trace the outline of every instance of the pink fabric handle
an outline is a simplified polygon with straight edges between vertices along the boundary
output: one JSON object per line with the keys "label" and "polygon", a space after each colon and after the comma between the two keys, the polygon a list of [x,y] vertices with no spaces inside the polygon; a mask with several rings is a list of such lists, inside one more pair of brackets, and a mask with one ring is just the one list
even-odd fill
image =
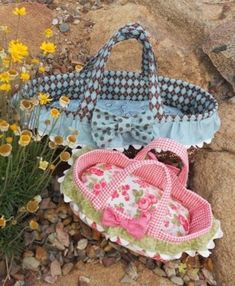
{"label": "pink fabric handle", "polygon": [[148,153],[153,149],[160,149],[166,151],[170,151],[174,153],[178,156],[179,156],[182,161],[183,165],[183,167],[178,177],[181,183],[185,186],[186,186],[188,178],[189,165],[188,160],[188,156],[187,149],[182,145],[171,139],[165,138],[159,138],[157,139],[156,139],[151,142],[145,147],[136,155],[135,159],[140,160],[144,160]]}

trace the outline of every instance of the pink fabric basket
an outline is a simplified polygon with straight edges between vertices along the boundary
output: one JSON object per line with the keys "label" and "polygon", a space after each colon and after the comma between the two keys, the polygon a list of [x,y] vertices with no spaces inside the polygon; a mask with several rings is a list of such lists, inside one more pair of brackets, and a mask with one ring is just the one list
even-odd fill
{"label": "pink fabric basket", "polygon": [[[186,148],[172,140],[168,139],[156,139],[139,152],[134,159],[130,159],[123,154],[117,151],[98,150],[94,150],[82,155],[76,160],[73,171],[73,177],[75,183],[86,199],[90,201],[95,209],[105,212],[109,207],[109,201],[113,193],[120,185],[125,178],[131,174],[140,177],[144,180],[152,185],[164,190],[164,192],[157,206],[153,216],[147,227],[146,235],[157,239],[174,243],[179,243],[193,239],[207,233],[212,228],[213,218],[211,208],[208,202],[195,193],[187,189],[186,185],[188,177],[188,156]],[[189,210],[190,216],[190,231],[188,235],[182,236],[176,236],[170,235],[162,231],[161,228],[171,196],[179,201]],[[120,167],[121,171],[114,175],[110,183],[102,189],[99,195],[95,195],[89,190],[85,186],[81,179],[83,172],[88,168],[99,163],[107,163]],[[183,165],[181,172],[177,175],[177,169],[166,165],[158,161],[151,154],[152,149],[174,152],[177,156],[181,158]],[[116,211],[116,215],[124,219],[129,219],[126,215],[120,212]],[[146,157],[151,159],[146,160]]]}

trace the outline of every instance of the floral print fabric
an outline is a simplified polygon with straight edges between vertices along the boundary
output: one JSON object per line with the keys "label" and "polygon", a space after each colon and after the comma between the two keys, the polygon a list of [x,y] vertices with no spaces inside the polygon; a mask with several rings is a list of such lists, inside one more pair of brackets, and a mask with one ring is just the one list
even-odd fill
{"label": "floral print fabric", "polygon": [[[138,177],[130,174],[123,182],[119,188],[113,192],[111,199],[110,197],[109,207],[119,214],[123,214],[134,220],[144,217],[151,217],[154,211],[157,207],[158,202],[161,198],[163,191]],[[185,207],[178,201],[171,197],[168,208],[167,214],[163,222],[162,230],[167,233],[176,236],[183,236],[189,233],[190,218],[188,209]],[[115,174],[121,170],[119,167],[105,163],[100,163],[93,166],[84,171],[81,178],[85,186],[93,193],[98,196],[102,190],[112,179]]]}

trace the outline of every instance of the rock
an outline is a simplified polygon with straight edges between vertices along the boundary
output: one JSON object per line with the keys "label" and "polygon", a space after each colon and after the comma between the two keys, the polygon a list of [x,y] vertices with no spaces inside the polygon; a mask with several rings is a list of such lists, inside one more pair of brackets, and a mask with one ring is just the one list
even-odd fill
{"label": "rock", "polygon": [[160,268],[156,267],[153,271],[155,274],[161,277],[166,277],[167,276],[165,272],[165,271]]}
{"label": "rock", "polygon": [[235,92],[235,32],[234,34],[235,28],[235,21],[233,20],[224,23],[220,25],[216,26],[216,28],[211,31],[203,47],[204,52],[209,56],[211,60],[214,65],[222,75],[232,86]]}
{"label": "rock", "polygon": [[64,265],[62,269],[63,276],[64,275],[68,275],[66,274],[70,273],[74,266],[73,263],[68,263]]}
{"label": "rock", "polygon": [[46,219],[52,223],[54,223],[58,222],[59,219],[57,214],[55,210],[53,209],[47,209],[44,213],[44,218]]}
{"label": "rock", "polygon": [[79,278],[79,282],[78,286],[86,286],[90,285],[90,279],[89,278],[84,276],[80,276]]}
{"label": "rock", "polygon": [[196,268],[187,270],[187,275],[190,279],[195,281],[199,280],[199,274],[198,276],[199,269],[194,269]]}
{"label": "rock", "polygon": [[[205,150],[197,153],[194,169],[194,176],[192,180],[192,189],[196,192],[201,195],[211,203],[213,212],[216,218],[220,219],[222,225],[221,225],[224,235],[222,239],[216,241],[216,246],[213,252],[212,260],[213,258],[214,268],[218,283],[221,286],[233,286],[235,279],[235,272],[230,270],[235,268],[235,251],[234,228],[235,230],[234,219],[235,183],[235,157],[234,153],[220,151],[216,152],[217,151],[210,152]],[[228,140],[233,137],[233,126],[228,124],[230,128],[225,135]],[[230,148],[234,148],[229,141],[223,141],[224,147],[227,143]],[[228,115],[232,120],[231,110],[228,108]],[[222,133],[219,137],[222,138]]]}
{"label": "rock", "polygon": [[202,269],[202,272],[205,278],[209,285],[213,285],[216,286],[217,284],[211,272],[206,269]]}
{"label": "rock", "polygon": [[[137,5],[133,3],[129,3],[123,6],[115,5],[110,6],[106,9],[102,9],[95,11],[90,11],[88,14],[89,17],[95,24],[90,35],[91,39],[89,45],[91,55],[95,54],[105,43],[112,34],[119,28],[127,23],[138,22],[144,26],[149,33],[151,42],[156,55],[159,69],[159,73],[171,77],[184,79],[206,87],[210,76],[206,66],[201,62],[205,61],[205,55],[201,55],[195,51],[195,40],[191,39],[195,37],[195,31],[191,33],[187,33],[187,28],[182,26],[176,31],[173,25],[169,28],[168,25],[170,18],[166,15],[167,20],[162,18],[161,11],[158,6],[162,5],[161,1],[157,1],[156,10],[157,15],[155,17],[148,9],[142,5]],[[141,45],[136,42],[130,40],[119,44],[112,49],[112,54],[108,61],[107,69],[120,70],[139,71],[140,67],[142,50]],[[201,27],[196,39],[200,42],[199,35],[203,35]],[[179,21],[181,15],[174,15],[175,21]],[[152,2],[149,1],[149,6],[153,6]],[[151,7],[151,12],[154,10]]]}
{"label": "rock", "polygon": [[135,280],[131,279],[129,275],[127,274],[126,273],[120,281],[121,283],[125,284],[138,285],[138,284]]}
{"label": "rock", "polygon": [[[46,28],[50,27],[52,16],[52,11],[44,5],[37,3],[24,3],[24,7],[26,8],[27,12],[26,16],[21,17],[19,28],[20,30],[19,37],[22,42],[28,45],[29,49],[33,56],[37,56],[40,51],[39,46],[40,48],[41,42],[45,40],[43,32]],[[0,5],[0,17],[2,20],[2,25],[7,25],[10,31],[7,35],[8,39],[15,39],[16,16],[12,12],[12,11],[16,4],[10,4],[8,5]]]}
{"label": "rock", "polygon": [[40,263],[36,258],[28,256],[29,257],[24,257],[22,263],[22,267],[25,269],[30,270],[34,270],[34,271],[38,270],[38,268],[40,264]]}
{"label": "rock", "polygon": [[43,262],[45,262],[48,258],[48,254],[45,248],[44,248],[40,246],[36,248],[36,252],[35,257],[38,261]]}
{"label": "rock", "polygon": [[172,276],[170,280],[176,285],[182,286],[183,284],[184,286],[184,282],[182,278],[181,277],[173,276]]}
{"label": "rock", "polygon": [[167,277],[171,277],[176,275],[176,270],[173,268],[168,267],[165,265],[164,264],[164,269],[167,275]]}
{"label": "rock", "polygon": [[64,232],[64,227],[62,223],[58,223],[56,226],[56,232],[57,238],[60,243],[66,247],[68,247],[70,243],[69,235],[65,230]]}
{"label": "rock", "polygon": [[128,263],[130,264],[126,267],[125,271],[128,276],[133,280],[137,280],[138,276],[137,269],[134,263]]}
{"label": "rock", "polygon": [[114,257],[104,257],[102,260],[102,264],[106,267],[108,267],[114,264],[115,264],[116,260]]}
{"label": "rock", "polygon": [[82,239],[78,241],[77,245],[77,249],[82,250],[86,249],[86,248],[88,244],[88,240],[86,239]]}
{"label": "rock", "polygon": [[56,18],[55,17],[52,21],[52,25],[56,26],[57,25],[59,24],[59,20]]}
{"label": "rock", "polygon": [[65,33],[69,31],[70,29],[70,27],[68,23],[63,23],[59,25],[59,28],[60,32]]}
{"label": "rock", "polygon": [[56,277],[58,276],[54,276],[54,277],[50,275],[46,275],[43,279],[44,281],[50,284],[55,284],[58,278]]}
{"label": "rock", "polygon": [[50,269],[51,275],[52,277],[61,276],[62,274],[61,266],[58,260],[56,258],[50,265]]}
{"label": "rock", "polygon": [[232,142],[235,142],[235,124],[234,109],[234,105],[232,104],[223,102],[219,107],[219,112],[221,120],[221,126],[220,130],[216,133],[215,137],[212,142],[209,146],[213,151],[225,151],[233,153],[235,153],[235,144]]}

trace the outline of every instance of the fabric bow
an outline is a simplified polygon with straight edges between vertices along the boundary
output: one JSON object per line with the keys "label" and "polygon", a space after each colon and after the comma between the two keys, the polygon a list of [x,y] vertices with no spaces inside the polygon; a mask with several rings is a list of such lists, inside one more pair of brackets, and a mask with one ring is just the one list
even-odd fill
{"label": "fabric bow", "polygon": [[149,222],[151,217],[150,214],[141,214],[143,215],[138,218],[128,219],[121,217],[111,208],[106,208],[103,213],[102,222],[103,225],[111,227],[120,226],[125,229],[127,230],[127,232],[137,239],[139,239],[143,238],[147,230]]}
{"label": "fabric bow", "polygon": [[140,142],[149,143],[153,138],[153,131],[154,117],[150,111],[145,112],[141,112],[138,114],[130,117],[124,116],[118,116],[112,113],[102,110],[96,107],[93,112],[91,124],[92,134],[93,139],[99,147],[104,147],[108,144],[117,136],[122,135],[126,133],[130,133],[133,138]]}

